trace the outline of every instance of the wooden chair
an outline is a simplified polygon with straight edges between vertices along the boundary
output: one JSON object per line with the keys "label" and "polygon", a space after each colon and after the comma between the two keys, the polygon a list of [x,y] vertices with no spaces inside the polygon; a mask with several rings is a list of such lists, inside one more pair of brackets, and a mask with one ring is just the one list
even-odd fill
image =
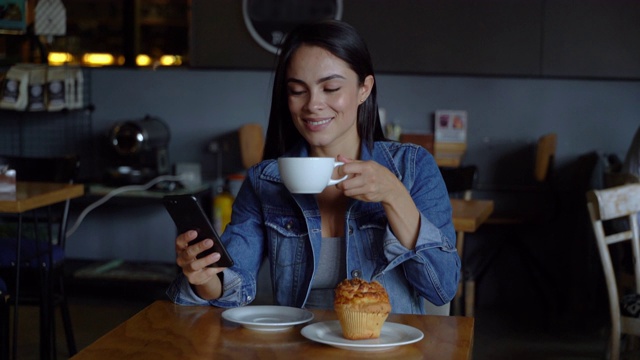
{"label": "wooden chair", "polygon": [[539,137],[536,148],[536,154],[534,168],[534,179],[540,183],[544,183],[548,181],[551,174],[553,173],[557,143],[557,134],[553,133],[550,133]]}
{"label": "wooden chair", "polygon": [[243,166],[246,170],[253,165],[261,161],[263,156],[264,142],[264,133],[262,125],[255,123],[250,123],[239,127],[238,134],[240,146],[240,152]]}
{"label": "wooden chair", "polygon": [[[468,165],[455,168],[441,168],[441,173],[448,190],[450,197],[460,197],[466,200],[472,200],[472,191],[477,183],[478,175],[478,168],[474,165]],[[462,272],[456,295],[453,301],[453,313],[457,315],[465,315],[473,317],[475,305],[475,280],[471,273],[465,268],[463,262]],[[456,247],[462,262],[464,255],[464,232],[458,230]],[[464,310],[463,312],[462,299],[464,296]]]}
{"label": "wooden chair", "polygon": [[[631,248],[635,279],[635,292],[640,291],[640,232],[638,224],[638,219],[640,212],[640,184],[629,184],[601,190],[592,190],[587,192],[587,204],[604,272],[608,295],[611,321],[610,359],[615,360],[620,359],[621,347],[621,336],[625,334],[640,336],[640,318],[624,315],[621,311],[621,296],[618,285],[617,273],[614,268],[609,247],[610,245],[629,241]],[[625,220],[626,226],[605,227],[606,223],[612,220]]]}
{"label": "wooden chair", "polygon": [[[65,202],[50,207],[44,212],[35,210],[22,216],[22,229],[28,230],[32,224],[32,235],[23,230],[20,245],[21,264],[16,264],[17,255],[15,238],[0,239],[0,269],[8,286],[10,303],[14,305],[13,359],[16,357],[17,345],[17,309],[22,304],[38,304],[42,314],[40,327],[41,337],[41,358],[55,357],[56,353],[54,310],[56,305],[60,306],[69,355],[72,356],[77,352],[64,285],[64,254],[70,199]],[[79,161],[76,155],[44,158],[38,157],[0,156],[0,161],[16,171],[17,181],[33,181],[67,183],[73,183],[79,169]],[[5,226],[12,227],[16,219],[9,216],[3,216]],[[17,266],[20,266],[20,277],[16,281]],[[20,288],[19,296],[14,296],[16,288]]]}
{"label": "wooden chair", "polygon": [[227,175],[237,173],[241,173],[253,165],[261,161],[263,156],[264,144],[265,139],[262,125],[258,123],[248,123],[243,125],[237,130],[226,133],[216,137],[209,145],[209,151],[216,154],[217,170],[216,177],[221,178]]}
{"label": "wooden chair", "polygon": [[640,183],[640,177],[633,174],[620,172],[605,172],[604,177],[604,183],[606,187],[613,187],[631,183]]}
{"label": "wooden chair", "polygon": [[[517,186],[512,188],[496,189],[498,193],[506,193],[513,196],[537,196],[538,194],[543,196],[540,200],[544,198],[548,201],[552,212],[556,201],[552,186],[552,182],[555,171],[555,159],[557,144],[557,134],[553,133],[549,133],[539,137],[536,144],[535,151],[535,158],[532,171],[532,176],[535,181],[532,185]],[[539,210],[526,208],[521,211],[510,208],[508,212],[502,211],[497,211],[488,219],[487,223],[494,224],[516,224],[539,223],[551,217],[546,209]]]}

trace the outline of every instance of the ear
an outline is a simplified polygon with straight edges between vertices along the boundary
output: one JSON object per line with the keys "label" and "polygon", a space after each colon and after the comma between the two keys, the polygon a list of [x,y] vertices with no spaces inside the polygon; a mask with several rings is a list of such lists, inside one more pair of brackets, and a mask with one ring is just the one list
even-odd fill
{"label": "ear", "polygon": [[362,103],[367,99],[370,94],[373,87],[375,81],[373,75],[368,75],[364,80],[363,84],[360,86],[359,93],[359,102]]}

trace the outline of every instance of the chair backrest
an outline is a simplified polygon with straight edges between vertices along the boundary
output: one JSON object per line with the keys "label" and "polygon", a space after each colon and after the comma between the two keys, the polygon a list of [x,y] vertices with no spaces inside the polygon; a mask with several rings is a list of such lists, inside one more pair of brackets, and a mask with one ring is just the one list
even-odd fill
{"label": "chair backrest", "polygon": [[455,168],[440,168],[440,170],[448,191],[451,195],[462,193],[464,198],[468,200],[471,198],[471,192],[475,187],[478,176],[478,168],[474,165],[468,165]]}
{"label": "chair backrest", "polygon": [[261,161],[263,156],[264,142],[264,133],[262,125],[255,123],[249,123],[251,124],[246,124],[240,127],[238,131],[238,135],[240,144],[240,149],[243,167],[247,169],[253,165]]}
{"label": "chair backrest", "polygon": [[[609,249],[609,245],[627,241],[631,242],[635,280],[635,291],[640,290],[640,231],[638,225],[638,215],[640,211],[640,184],[629,184],[601,190],[592,190],[587,192],[587,204],[604,272],[610,306],[611,317],[615,327],[620,325],[620,313],[619,294],[614,267]],[[625,224],[615,224],[619,226],[605,226],[606,222],[611,220],[619,221],[624,220]]]}
{"label": "chair backrest", "polygon": [[544,182],[548,179],[550,174],[553,170],[556,151],[557,143],[557,134],[552,133],[541,136],[538,140],[536,149],[536,153],[534,171],[534,178],[539,182]]}
{"label": "chair backrest", "polygon": [[633,174],[621,172],[614,172],[606,171],[604,174],[604,185],[607,187],[613,187],[631,183],[640,183],[640,177]]}

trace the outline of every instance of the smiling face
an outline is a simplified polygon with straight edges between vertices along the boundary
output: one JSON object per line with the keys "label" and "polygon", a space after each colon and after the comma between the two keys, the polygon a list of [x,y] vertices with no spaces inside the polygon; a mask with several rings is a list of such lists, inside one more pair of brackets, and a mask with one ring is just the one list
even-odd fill
{"label": "smiling face", "polygon": [[360,144],[360,140],[357,129],[357,116],[358,106],[366,99],[370,92],[374,81],[372,76],[368,76],[363,83],[359,83],[357,75],[345,62],[323,48],[316,46],[303,45],[292,55],[286,75],[288,104],[292,119],[296,128],[309,144],[311,155],[316,156],[327,156],[334,157],[340,154],[353,158],[357,157]]}

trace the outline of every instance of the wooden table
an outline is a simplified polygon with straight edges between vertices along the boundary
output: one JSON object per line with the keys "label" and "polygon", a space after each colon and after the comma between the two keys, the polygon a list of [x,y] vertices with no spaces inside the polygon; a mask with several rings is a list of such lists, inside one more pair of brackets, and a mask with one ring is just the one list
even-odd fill
{"label": "wooden table", "polygon": [[[491,200],[480,200],[450,199],[453,211],[452,215],[453,219],[454,227],[457,232],[457,249],[461,259],[463,259],[464,249],[464,234],[475,232],[489,217],[493,211],[495,203]],[[475,297],[475,281],[469,272],[465,270],[464,261],[462,261],[461,273],[462,282],[460,282],[456,296],[453,302],[453,314],[474,317]],[[464,310],[463,312],[461,296],[464,296]]]}
{"label": "wooden table", "polygon": [[494,210],[494,202],[491,200],[476,200],[450,199],[453,210],[452,216],[455,230],[465,232],[475,232],[481,224],[485,222]]}
{"label": "wooden table", "polygon": [[44,183],[40,182],[17,182],[15,196],[8,196],[4,194],[0,199],[0,213],[9,213],[20,214],[35,209],[65,201],[69,199],[80,197],[84,194],[84,186],[79,184]]}
{"label": "wooden table", "polygon": [[[20,264],[20,247],[22,227],[22,215],[27,212],[75,198],[83,196],[84,192],[84,186],[80,184],[52,183],[36,182],[22,182],[18,181],[16,185],[16,194],[1,194],[0,199],[0,213],[18,214],[18,235],[16,239],[16,252],[17,256],[16,263]],[[18,314],[20,279],[20,266],[16,266],[16,288],[14,292],[14,305],[13,357],[16,357],[18,330]],[[48,312],[41,311],[41,327],[40,331],[41,339],[41,357],[45,359],[49,357],[49,351],[48,347],[50,343],[48,336],[49,334],[48,330],[43,328],[42,324],[48,321]]]}
{"label": "wooden table", "polygon": [[[358,358],[379,359],[399,358],[404,359],[470,359],[473,345],[474,318],[421,315],[390,315],[386,322],[402,323],[420,329],[424,334],[424,338],[416,343],[378,352],[366,352],[340,349],[306,339],[299,332],[307,323],[279,332],[262,332],[250,330],[220,318],[224,309],[205,306],[192,307],[176,305],[168,301],[157,301],[152,304],[78,353],[72,360],[129,359],[226,359],[346,359]],[[335,312],[326,310],[314,310],[314,319],[311,323],[336,319]]]}

